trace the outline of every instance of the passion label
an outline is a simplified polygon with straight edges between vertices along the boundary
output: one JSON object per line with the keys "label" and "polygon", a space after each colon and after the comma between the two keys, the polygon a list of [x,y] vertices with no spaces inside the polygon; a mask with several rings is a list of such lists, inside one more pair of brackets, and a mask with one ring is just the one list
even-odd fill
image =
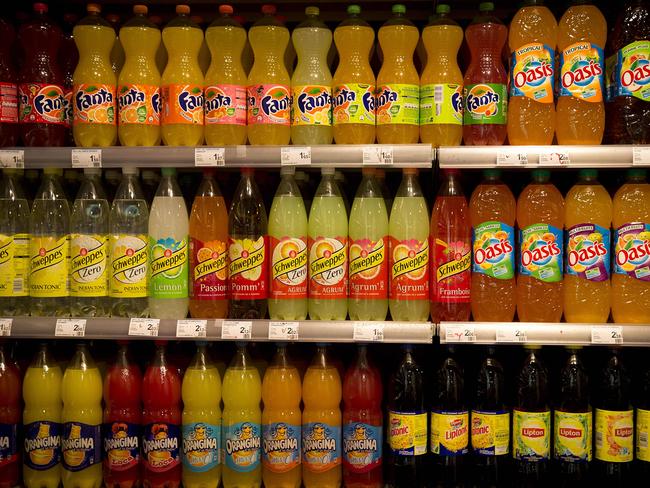
{"label": "passion label", "polygon": [[190,275],[192,279],[192,287],[190,287],[190,297],[199,300],[224,300],[227,296],[227,283],[228,261],[227,243],[220,240],[216,240],[204,242],[192,237],[190,240]]}
{"label": "passion label", "polygon": [[254,300],[267,298],[268,288],[267,252],[267,241],[263,235],[255,239],[235,239],[231,237],[229,243],[229,282],[231,298],[235,300]]}

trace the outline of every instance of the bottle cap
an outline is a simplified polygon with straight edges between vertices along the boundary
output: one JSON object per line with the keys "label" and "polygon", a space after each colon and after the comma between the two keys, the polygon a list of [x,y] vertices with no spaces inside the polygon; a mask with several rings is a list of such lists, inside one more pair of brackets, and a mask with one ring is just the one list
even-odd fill
{"label": "bottle cap", "polygon": [[479,6],[479,11],[482,12],[490,12],[494,10],[494,3],[492,2],[481,2]]}
{"label": "bottle cap", "polygon": [[114,24],[119,24],[120,20],[120,16],[116,14],[108,14],[107,16],[106,14],[106,19],[109,23]]}
{"label": "bottle cap", "polygon": [[136,177],[139,173],[139,171],[137,167],[129,166],[127,167],[123,167],[122,170],[122,174],[125,175],[136,175]]}
{"label": "bottle cap", "polygon": [[319,16],[320,13],[320,9],[318,7],[314,6],[307,6],[305,10],[305,14],[308,16]]}
{"label": "bottle cap", "polygon": [[545,169],[536,169],[532,171],[532,179],[537,180],[549,180],[550,178],[550,171]]}
{"label": "bottle cap", "polygon": [[133,13],[137,15],[146,15],[148,12],[148,7],[145,5],[140,4],[136,4],[133,8]]}
{"label": "bottle cap", "polygon": [[583,169],[579,171],[579,177],[582,178],[588,178],[592,179],[597,178],[598,174],[598,171],[594,169]]}
{"label": "bottle cap", "polygon": [[265,15],[275,15],[275,14],[277,10],[275,5],[271,4],[263,4],[261,8],[261,12]]}
{"label": "bottle cap", "polygon": [[418,173],[418,172],[417,168],[403,168],[403,174],[406,175],[417,175]]}
{"label": "bottle cap", "polygon": [[501,175],[501,170],[497,169],[487,169],[483,171],[483,174],[484,178],[491,179],[499,178]]}
{"label": "bottle cap", "polygon": [[63,170],[60,168],[44,168],[43,173],[45,175],[53,175],[60,176],[63,174]]}
{"label": "bottle cap", "polygon": [[450,13],[451,9],[449,5],[447,4],[438,4],[435,11],[438,14],[446,14]]}
{"label": "bottle cap", "polygon": [[282,168],[281,166],[281,171],[280,173],[282,176],[287,175],[295,175],[295,167],[293,166],[283,166]]}
{"label": "bottle cap", "polygon": [[33,8],[34,12],[36,12],[40,14],[49,12],[48,11],[48,5],[44,3],[39,2],[33,4]]}
{"label": "bottle cap", "polygon": [[233,7],[232,6],[227,4],[224,4],[219,6],[218,12],[223,15],[232,15],[234,11]]}
{"label": "bottle cap", "polygon": [[86,9],[88,13],[94,13],[98,14],[101,13],[101,7],[99,4],[95,3],[88,3]]}
{"label": "bottle cap", "polygon": [[392,13],[395,14],[404,14],[406,13],[406,9],[405,5],[401,4],[394,4],[391,9]]}
{"label": "bottle cap", "polygon": [[87,176],[101,176],[102,173],[100,168],[84,168],[83,173]]}
{"label": "bottle cap", "polygon": [[324,175],[333,175],[337,172],[336,171],[334,167],[325,167],[321,168],[321,174]]}
{"label": "bottle cap", "polygon": [[625,175],[629,178],[645,178],[647,175],[647,170],[645,169],[640,168],[636,168],[634,169],[629,169]]}
{"label": "bottle cap", "polygon": [[377,173],[377,169],[372,167],[363,167],[362,171],[362,175],[376,175]]}
{"label": "bottle cap", "polygon": [[181,15],[189,15],[190,11],[190,7],[189,6],[184,4],[179,4],[181,5],[177,5],[175,10],[176,14]]}
{"label": "bottle cap", "polygon": [[360,14],[362,10],[360,6],[355,4],[354,4],[347,6],[347,13],[351,15],[358,15]]}
{"label": "bottle cap", "polygon": [[162,176],[175,176],[176,174],[176,169],[174,168],[164,167],[166,168],[162,168],[161,171]]}

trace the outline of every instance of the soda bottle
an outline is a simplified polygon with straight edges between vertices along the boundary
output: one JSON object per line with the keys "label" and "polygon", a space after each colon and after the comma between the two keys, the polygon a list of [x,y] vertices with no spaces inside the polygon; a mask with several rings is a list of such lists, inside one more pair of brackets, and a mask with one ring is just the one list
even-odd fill
{"label": "soda bottle", "polygon": [[113,29],[116,35],[116,39],[110,53],[110,61],[113,72],[118,76],[122,69],[125,62],[125,52],[119,35],[121,19],[117,13],[107,14],[106,19]]}
{"label": "soda bottle", "polygon": [[392,319],[398,321],[426,321],[429,316],[430,307],[429,302],[429,215],[426,202],[419,184],[417,169],[406,167],[403,171],[403,178],[394,200],[389,222],[389,273],[390,281],[389,304]]}
{"label": "soda bottle", "polygon": [[332,33],[326,25],[318,18],[320,11],[318,7],[306,7],[305,12],[307,18],[294,29],[292,35],[292,42],[296,49],[298,62],[291,79],[292,95],[292,114],[291,139],[293,144],[302,145],[331,144],[333,136],[332,127],[332,76],[327,63],[327,55],[332,42]]}
{"label": "soda bottle", "polygon": [[[208,69],[211,59],[210,51],[204,38],[199,51],[198,58],[198,62],[202,72],[204,76]],[[204,18],[199,15],[192,15],[190,18],[193,22],[197,24],[202,31],[204,30]]]}
{"label": "soda bottle", "polygon": [[104,381],[104,416],[103,447],[104,467],[103,471],[104,481],[107,488],[134,488],[140,486],[140,474],[141,464],[140,445],[142,414],[142,374],[137,364],[130,358],[128,350],[128,342],[120,341],[116,358],[107,371]]}
{"label": "soda bottle", "polygon": [[16,36],[14,27],[6,19],[0,19],[0,36],[3,40],[0,50],[0,80],[0,147],[16,146],[18,141],[18,92],[17,75],[13,59],[14,53],[14,44]]}
{"label": "soda bottle", "polygon": [[68,203],[60,183],[61,169],[47,168],[43,172],[42,182],[33,203],[30,225],[30,276],[29,280],[31,303],[30,301],[31,314],[35,316],[67,316],[69,312],[69,282],[70,212]]}
{"label": "soda bottle", "polygon": [[161,43],[161,34],[159,28],[147,18],[148,8],[144,5],[135,5],[133,9],[134,17],[125,23],[119,32],[119,41],[124,46],[125,61],[118,78],[117,104],[119,109],[119,123],[118,132],[120,144],[124,146],[156,146],[160,144],[161,136],[160,122],[161,102],[160,83],[161,77],[155,62],[156,53]]}
{"label": "soda bottle", "polygon": [[247,136],[246,122],[247,114],[247,97],[246,93],[247,77],[242,64],[242,55],[247,39],[246,30],[232,17],[233,7],[229,5],[219,5],[219,12],[220,16],[206,29],[205,38],[211,54],[211,63],[205,76],[205,138],[208,145],[214,146],[246,144]]}
{"label": "soda bottle", "polygon": [[303,484],[305,488],[335,488],[341,486],[342,476],[342,462],[341,433],[342,419],[340,405],[342,397],[342,388],[339,372],[329,356],[326,344],[318,344],[316,353],[303,378],[302,392],[304,408],[302,419],[302,472]]}
{"label": "soda bottle", "polygon": [[143,459],[143,487],[148,488],[178,488],[181,484],[181,380],[178,369],[173,365],[169,363],[166,357],[166,341],[156,341],[156,351],[153,360],[146,369],[142,385],[143,411],[142,419],[143,429],[142,449]]}
{"label": "soda bottle", "polygon": [[269,313],[271,320],[303,320],[307,318],[308,308],[307,280],[308,276],[308,254],[307,250],[308,222],[307,215],[299,188],[294,178],[295,167],[281,167],[281,180],[275,195],[269,216],[269,233],[271,262],[270,267],[270,284]]}
{"label": "soda bottle", "polygon": [[148,270],[149,266],[148,231],[149,212],[138,182],[138,169],[126,165],[122,170],[122,180],[115,194],[109,218],[109,281],[110,315],[114,317],[148,317]]}
{"label": "soda bottle", "polygon": [[182,416],[183,452],[183,465],[182,482],[184,487],[191,488],[218,488],[221,474],[220,460],[221,440],[221,379],[218,371],[208,355],[206,342],[198,342],[195,356],[190,365],[185,372],[182,384],[182,396],[184,407]]}
{"label": "soda bottle", "polygon": [[198,62],[198,54],[204,37],[201,28],[189,18],[190,9],[189,5],[176,5],[176,16],[163,28],[162,37],[169,59],[162,74],[161,83],[162,89],[161,132],[163,144],[171,146],[195,146],[203,144],[204,132],[204,77]]}
{"label": "soda bottle", "polygon": [[73,34],[79,53],[79,61],[73,75],[73,134],[76,145],[84,147],[103,146],[114,146],[117,140],[117,115],[116,92],[117,79],[110,62],[110,52],[116,40],[115,30],[108,22],[100,16],[101,8],[99,4],[91,3],[87,5],[87,14],[73,29]]}
{"label": "soda bottle", "polygon": [[445,3],[436,5],[436,16],[432,18],[422,33],[422,41],[426,50],[427,61],[420,79],[420,140],[424,143],[429,143],[435,146],[459,146],[462,140],[463,108],[463,76],[458,65],[457,58],[460,47],[463,41],[463,30],[450,16],[450,5]]}
{"label": "soda bottle", "polygon": [[227,283],[228,261],[227,247],[228,243],[228,217],[224,199],[214,178],[214,170],[206,169],[203,173],[203,178],[192,206],[189,222],[190,248],[190,274],[191,278],[189,310],[192,317],[199,318],[225,318],[228,313]]}
{"label": "soda bottle", "polygon": [[253,145],[285,145],[289,143],[291,134],[290,121],[291,98],[290,91],[290,77],[285,65],[283,56],[290,39],[288,29],[275,18],[276,9],[275,5],[262,5],[263,16],[250,28],[248,35],[254,54],[254,63],[248,75],[247,90],[248,107],[247,118],[249,143]]}
{"label": "soda bottle", "polygon": [[401,4],[394,4],[392,8],[393,17],[384,23],[378,33],[379,42],[384,55],[384,59],[377,78],[376,118],[377,122],[377,143],[382,144],[396,144],[417,143],[419,138],[419,115],[420,79],[413,62],[413,55],[419,39],[419,31],[411,21],[405,18],[406,10],[405,6]]}
{"label": "soda bottle", "polygon": [[334,179],[335,169],[330,167],[322,167],[322,178],[317,190],[310,210],[308,227],[309,241],[309,315],[311,320],[345,320],[348,312],[348,224],[347,213],[340,189]]}
{"label": "soda bottle", "polygon": [[650,275],[647,270],[650,263],[650,186],[646,179],[647,171],[642,169],[630,169],[627,174],[627,182],[616,192],[613,202],[613,220],[615,251],[615,260],[612,279],[612,316],[616,323],[648,323],[650,319]]}
{"label": "soda bottle", "polygon": [[254,171],[249,168],[242,168],[240,181],[232,201],[228,218],[229,252],[229,268],[228,279],[230,295],[229,318],[249,318],[260,319],[266,317],[268,289],[268,266],[267,215],[263,200],[254,177]]}
{"label": "soda bottle", "polygon": [[348,17],[335,29],[333,37],[340,59],[332,82],[333,92],[333,136],[336,144],[373,144],[375,140],[375,76],[369,62],[370,53],[373,48],[375,36],[373,28],[364,20],[360,18],[361,7],[357,5],[349,5],[347,9]]}
{"label": "soda bottle", "polygon": [[73,94],[74,84],[73,77],[79,58],[79,53],[73,35],[73,29],[78,20],[78,16],[72,13],[64,14],[64,26],[58,60],[63,76],[65,120],[64,121],[66,129],[65,146],[74,146],[74,140],[72,131],[73,113]]}
{"label": "soda bottle", "polygon": [[3,441],[0,451],[0,488],[12,488],[18,485],[20,477],[20,453],[18,439],[19,424],[21,420],[21,374],[16,364],[12,361],[3,344],[0,344],[0,437]]}
{"label": "soda bottle", "polygon": [[252,363],[244,343],[238,343],[236,353],[225,374],[222,391],[224,408],[223,413],[223,441],[225,453],[225,460],[222,471],[224,488],[236,488],[244,486],[252,488],[259,488],[261,484],[261,425],[262,417],[260,407],[262,388],[260,377],[258,370]]}
{"label": "soda bottle", "polygon": [[472,229],[473,250],[471,284],[470,291],[472,316],[475,321],[513,322],[516,306],[515,281],[515,231],[516,201],[509,187],[500,180],[500,170],[490,169],[483,172],[483,180],[472,193],[469,206]]}
{"label": "soda bottle", "polygon": [[23,433],[24,437],[23,468],[23,483],[28,488],[58,488],[61,480],[61,440],[62,430],[61,425],[62,403],[61,394],[62,372],[60,367],[51,356],[47,344],[42,343],[37,354],[27,369],[23,382],[23,399],[25,407],[23,413]]}
{"label": "soda bottle", "polygon": [[579,179],[566,196],[565,215],[566,241],[566,265],[563,289],[564,314],[566,322],[607,323],[610,311],[610,276],[612,203],[608,192],[597,180],[597,170],[580,170]]}
{"label": "soda bottle", "polygon": [[468,205],[460,184],[460,170],[443,170],[444,183],[437,194],[431,218],[431,245],[433,252],[431,263],[432,286],[431,295],[431,314],[433,322],[446,321],[468,321],[470,312],[471,240],[471,229]]}
{"label": "soda bottle", "polygon": [[574,0],[563,16],[559,24],[558,47],[560,54],[560,92],[557,104],[557,143],[563,145],[572,145],[579,144],[596,145],[601,143],[603,137],[605,122],[605,114],[603,98],[604,88],[604,60],[603,51],[607,35],[607,26],[606,21],[599,9],[588,0]]}
{"label": "soda bottle", "polygon": [[636,434],[635,441],[635,452],[636,468],[635,473],[638,479],[644,479],[638,476],[644,477],[647,476],[650,470],[650,452],[647,441],[650,428],[650,370],[646,366],[639,377],[640,383],[636,389],[635,399],[634,397]]}
{"label": "soda bottle", "polygon": [[289,361],[286,344],[278,344],[274,360],[270,366],[266,369],[262,385],[262,397],[264,408],[262,415],[263,448],[262,455],[262,477],[265,488],[299,488],[301,484],[301,413],[300,406],[302,393],[301,380],[298,369]]}
{"label": "soda bottle", "polygon": [[519,320],[523,322],[559,322],[562,316],[563,304],[562,296],[563,262],[563,254],[564,200],[561,194],[550,181],[550,172],[546,170],[533,170],[531,183],[523,189],[517,203],[517,222],[519,229],[519,255],[517,285],[517,311]]}
{"label": "soda bottle", "polygon": [[387,184],[386,177],[386,171],[382,169],[376,169],[376,175],[386,207],[389,216],[392,208],[393,200],[393,196]]}

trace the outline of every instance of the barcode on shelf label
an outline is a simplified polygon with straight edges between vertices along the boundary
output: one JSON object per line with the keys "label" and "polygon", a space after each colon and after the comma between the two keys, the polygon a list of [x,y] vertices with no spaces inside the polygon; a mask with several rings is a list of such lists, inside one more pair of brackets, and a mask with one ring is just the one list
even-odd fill
{"label": "barcode on shelf label", "polygon": [[591,344],[623,344],[623,330],[621,326],[594,326],[591,330]]}
{"label": "barcode on shelf label", "polygon": [[11,336],[11,331],[13,322],[13,318],[0,318],[0,337],[7,337]]}
{"label": "barcode on shelf label", "polygon": [[71,162],[73,168],[102,168],[102,150],[93,148],[91,149],[72,149],[71,154]]}
{"label": "barcode on shelf label", "polygon": [[284,166],[311,165],[311,146],[293,146],[289,147],[281,147],[281,165]]}
{"label": "barcode on shelf label", "polygon": [[250,340],[252,336],[252,321],[223,321],[222,328],[221,338],[229,340]]}
{"label": "barcode on shelf label", "polygon": [[548,152],[543,152],[539,154],[539,165],[546,166],[566,166],[570,164],[570,158],[568,152],[560,151],[552,151]]}
{"label": "barcode on shelf label", "polygon": [[273,321],[269,322],[268,339],[276,341],[294,341],[299,339],[299,322]]}
{"label": "barcode on shelf label", "polygon": [[24,168],[24,150],[0,150],[0,167],[5,168]]}
{"label": "barcode on shelf label", "polygon": [[526,331],[524,328],[513,326],[505,326],[497,328],[496,334],[496,343],[523,343],[527,341],[527,336]]}
{"label": "barcode on shelf label", "polygon": [[353,334],[353,340],[361,342],[384,342],[384,323],[366,322],[358,322],[354,323]]}
{"label": "barcode on shelf label", "polygon": [[392,165],[394,161],[394,150],[393,146],[383,145],[377,145],[375,146],[367,146],[363,147],[363,159],[362,161],[363,165]]}
{"label": "barcode on shelf label", "polygon": [[497,160],[496,162],[497,166],[526,166],[528,163],[528,154],[525,152],[509,150],[504,150],[497,153]]}
{"label": "barcode on shelf label", "polygon": [[633,166],[650,166],[650,147],[635,146],[633,149]]}
{"label": "barcode on shelf label", "polygon": [[176,333],[176,337],[186,337],[205,338],[207,335],[207,320],[185,319],[183,320],[178,320],[177,323]]}
{"label": "barcode on shelf label", "polygon": [[84,319],[57,319],[55,329],[55,337],[85,337],[86,320]]}
{"label": "barcode on shelf label", "polygon": [[225,166],[225,148],[221,147],[208,147],[204,148],[195,148],[195,167],[221,167]]}
{"label": "barcode on shelf label", "polygon": [[462,325],[451,325],[447,324],[445,327],[445,343],[464,343],[475,342],[476,340],[475,330],[474,326]]}
{"label": "barcode on shelf label", "polygon": [[130,321],[128,335],[131,336],[148,336],[157,337],[159,333],[160,320],[152,318],[132,318]]}

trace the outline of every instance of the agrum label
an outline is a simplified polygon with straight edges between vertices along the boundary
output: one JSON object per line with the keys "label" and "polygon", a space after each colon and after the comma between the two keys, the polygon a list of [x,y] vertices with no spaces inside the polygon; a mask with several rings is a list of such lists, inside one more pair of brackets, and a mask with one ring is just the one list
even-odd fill
{"label": "agrum label", "polygon": [[400,241],[390,236],[389,262],[390,276],[390,300],[425,300],[429,298],[429,243],[427,238],[421,241],[414,239]]}
{"label": "agrum label", "polygon": [[385,237],[376,241],[369,239],[359,239],[351,242],[349,250],[350,259],[349,268],[349,295],[351,299],[385,299],[388,295],[388,238]]}
{"label": "agrum label", "polygon": [[347,298],[347,291],[348,253],[347,239],[343,237],[330,238],[326,237],[317,237],[309,241],[309,296],[313,298],[326,299]]}

